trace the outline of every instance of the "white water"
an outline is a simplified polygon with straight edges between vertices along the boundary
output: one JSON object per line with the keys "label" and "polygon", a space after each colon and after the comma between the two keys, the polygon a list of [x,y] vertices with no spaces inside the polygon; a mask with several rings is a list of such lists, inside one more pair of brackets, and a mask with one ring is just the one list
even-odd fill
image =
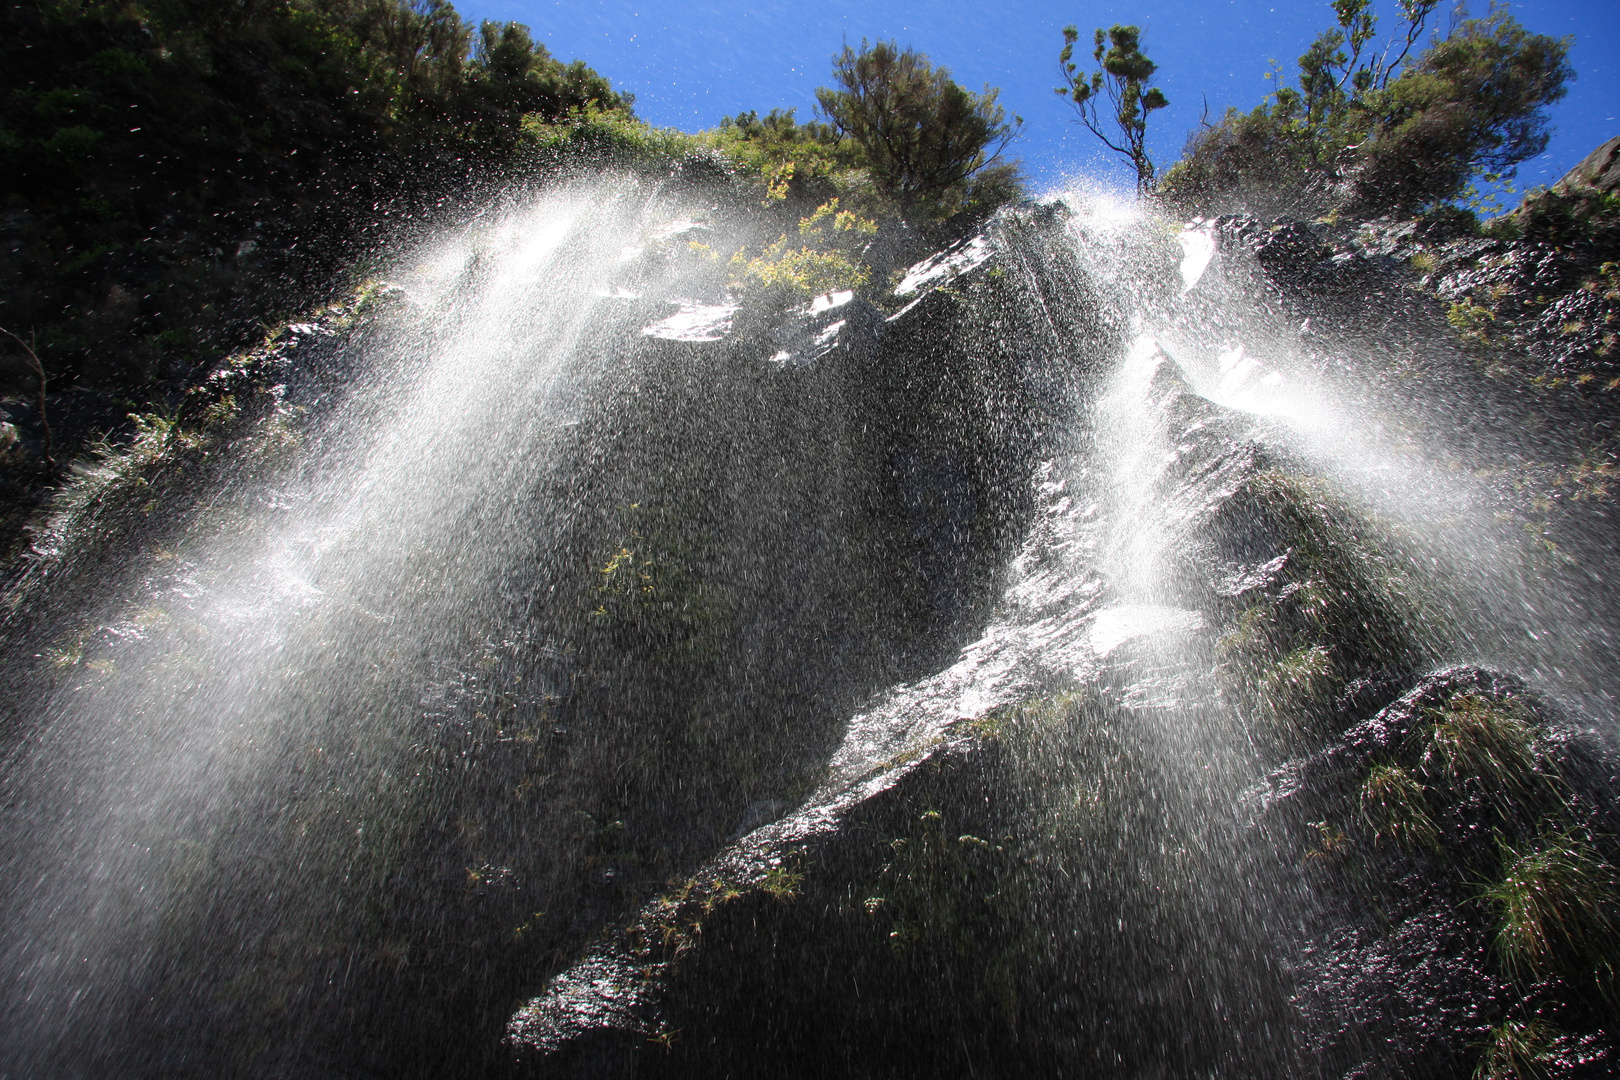
{"label": "white water", "polygon": [[[335,929],[356,925],[340,904],[400,887],[390,869],[413,824],[417,746],[431,738],[444,679],[546,604],[554,549],[577,510],[568,432],[591,415],[591,396],[619,374],[596,335],[618,321],[656,340],[709,341],[726,331],[734,306],[674,291],[653,320],[619,318],[645,295],[622,267],[685,226],[679,213],[633,185],[595,185],[488,212],[459,234],[401,258],[404,305],[373,338],[354,394],[247,508],[154,565],[128,568],[138,603],[92,615],[125,631],[125,644],[91,643],[4,774],[8,807],[2,1002],[13,1032],[0,1053],[0,1074],[100,1075],[157,1018],[202,1030],[210,1019],[160,1016],[172,1001],[264,1010],[262,1022],[217,1029],[276,1031],[290,1060],[303,1031],[273,1015],[349,977]],[[1480,613],[1434,643],[1443,660],[1501,659],[1554,685],[1584,660],[1568,648],[1585,616],[1567,595],[1533,609],[1521,550],[1487,522],[1488,503],[1378,407],[1376,391],[1292,364],[1276,315],[1230,280],[1207,232],[1184,237],[1179,280],[1167,230],[1121,202],[1075,199],[1074,245],[1121,343],[1077,423],[1091,438],[1039,476],[1038,521],[991,626],[943,673],[896,689],[855,717],[807,814],[851,804],[961,721],[1057,687],[1087,687],[1111,673],[1128,740],[1178,786],[1159,795],[1172,841],[1202,844],[1249,764],[1199,673],[1211,627],[1183,599],[1174,564],[1198,488],[1178,472],[1196,438],[1238,438],[1170,421],[1160,380],[1184,378],[1208,400],[1239,414],[1232,431],[1301,456],[1347,499],[1400,525],[1414,552],[1434,554],[1422,571],[1458,596],[1480,598]],[[1221,910],[1220,878],[1200,875],[1222,852],[1213,842],[1163,877],[1190,906],[1161,916],[1185,922],[1199,957],[1224,957],[1217,927],[1197,925],[1193,909]],[[230,1055],[158,1035],[167,1055],[140,1065],[174,1070]],[[947,272],[931,262],[905,280],[913,293]],[[1497,619],[1518,604],[1528,617]]]}
{"label": "white water", "polygon": [[[122,631],[122,640],[92,640],[33,718],[29,738],[5,765],[5,918],[0,935],[1,1076],[104,1076],[107,1069],[177,1068],[217,1052],[170,1044],[157,1062],[129,1058],[171,998],[258,1009],[297,1008],[286,996],[343,976],[338,928],[351,919],[333,906],[368,874],[384,889],[402,794],[415,782],[408,748],[430,738],[436,675],[466,661],[544,595],[548,547],[574,509],[546,483],[579,401],[605,374],[591,337],[631,302],[613,295],[626,250],[645,243],[674,211],[633,182],[581,185],[489,209],[458,231],[399,257],[390,272],[404,291],[367,342],[346,401],[284,470],[233,514],[198,527],[187,546],[109,575],[105,594],[135,593],[132,605],[85,614]],[[223,941],[198,937],[224,925],[237,932]],[[237,983],[209,985],[235,965]],[[62,544],[77,542],[70,520]]]}

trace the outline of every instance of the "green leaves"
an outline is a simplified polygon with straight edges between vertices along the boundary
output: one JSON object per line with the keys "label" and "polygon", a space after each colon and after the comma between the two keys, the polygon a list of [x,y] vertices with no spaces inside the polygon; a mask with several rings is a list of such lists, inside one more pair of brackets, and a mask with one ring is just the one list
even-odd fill
{"label": "green leaves", "polygon": [[1166,194],[1200,213],[1219,207],[1222,199],[1273,213],[1314,214],[1332,208],[1366,215],[1420,212],[1464,197],[1472,180],[1509,180],[1518,164],[1543,150],[1547,137],[1546,106],[1562,98],[1573,73],[1566,62],[1570,41],[1529,33],[1504,9],[1494,9],[1487,18],[1463,20],[1425,49],[1419,49],[1439,0],[1399,0],[1404,25],[1382,43],[1375,41],[1377,22],[1370,0],[1332,0],[1337,24],[1323,32],[1299,58],[1296,86],[1278,86],[1273,100],[1245,115],[1231,111],[1223,122],[1198,133],[1167,185]]}
{"label": "green leaves", "polygon": [[859,146],[862,160],[878,190],[898,204],[904,216],[942,219],[973,199],[974,178],[998,168],[995,163],[1016,135],[1023,120],[1009,117],[997,102],[998,91],[989,87],[976,94],[953,82],[947,69],[933,67],[924,54],[883,41],[870,45],[863,39],[859,52],[847,45],[834,61],[835,88],[817,89],[818,108],[835,130]]}
{"label": "green leaves", "polygon": [[[1146,115],[1170,104],[1160,89],[1147,87],[1158,67],[1141,50],[1141,28],[1117,24],[1105,32],[1100,28],[1095,31],[1093,57],[1099,67],[1086,78],[1071,59],[1080,34],[1073,24],[1063,29],[1065,44],[1059,55],[1059,72],[1065,84],[1054,91],[1072,104],[1083,124],[1110,149],[1129,160],[1137,174],[1139,192],[1145,192],[1153,182],[1155,170],[1145,146]],[[1109,122],[1103,120],[1099,103],[1105,96],[1108,102],[1109,119],[1119,132],[1118,141],[1105,132]]]}

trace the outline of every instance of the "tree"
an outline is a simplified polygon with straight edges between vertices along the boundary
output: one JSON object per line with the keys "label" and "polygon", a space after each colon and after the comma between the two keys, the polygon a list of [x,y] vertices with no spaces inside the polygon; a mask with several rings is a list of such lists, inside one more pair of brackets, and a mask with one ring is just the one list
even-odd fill
{"label": "tree", "polygon": [[[24,0],[0,6],[0,204],[8,208],[8,241],[0,250],[0,326],[37,328],[37,354],[52,380],[139,401],[193,369],[200,356],[255,335],[259,321],[316,302],[378,235],[479,174],[528,164],[526,120],[556,120],[593,107],[625,115],[630,100],[581,63],[560,63],[518,26],[471,26],[448,0]],[[0,392],[34,397],[38,373],[0,362]],[[58,439],[83,426],[51,417]],[[11,339],[1,334],[0,359],[18,353]]]}
{"label": "tree", "polygon": [[1491,183],[1512,179],[1520,163],[1541,153],[1547,145],[1551,125],[1544,108],[1564,98],[1574,73],[1566,61],[1572,39],[1528,33],[1504,8],[1496,8],[1484,19],[1464,21],[1385,88],[1364,94],[1371,137],[1358,146],[1347,170],[1351,203],[1373,209],[1416,210],[1461,198],[1476,179]]}
{"label": "tree", "polygon": [[605,109],[629,113],[634,96],[613,91],[609,81],[578,60],[566,65],[552,57],[545,45],[532,40],[528,27],[521,24],[484,21],[474,42],[474,74],[486,108],[496,111],[502,129],[515,129],[518,115],[537,114],[552,119],[593,104]]}
{"label": "tree", "polygon": [[704,136],[730,159],[761,176],[766,184],[768,199],[775,201],[792,195],[818,205],[836,196],[839,188],[833,177],[853,167],[854,142],[841,140],[838,132],[828,124],[815,122],[798,124],[794,109],[773,109],[762,118],[754,110],[723,118],[719,126]]}
{"label": "tree", "polygon": [[879,191],[897,204],[903,216],[938,220],[964,209],[982,208],[1015,195],[1019,189],[1016,165],[998,161],[1021,127],[1021,117],[1008,122],[1004,109],[997,102],[998,91],[987,86],[982,93],[969,92],[951,80],[949,70],[932,66],[925,55],[882,40],[871,46],[863,38],[859,53],[847,45],[834,60],[835,88],[817,89],[819,110],[838,134],[851,140],[859,149],[861,160]]}
{"label": "tree", "polygon": [[1482,19],[1463,19],[1414,56],[1438,0],[1399,0],[1404,26],[1379,50],[1372,48],[1377,25],[1368,0],[1334,0],[1338,25],[1322,34],[1299,59],[1297,86],[1279,85],[1273,100],[1245,115],[1231,109],[1224,120],[1192,135],[1182,161],[1167,173],[1160,190],[1173,201],[1194,209],[1229,208],[1235,203],[1257,212],[1318,212],[1331,206],[1360,214],[1421,211],[1465,197],[1473,182],[1509,180],[1519,163],[1541,152],[1548,140],[1545,107],[1562,98],[1573,72],[1566,63],[1570,40],[1529,33],[1502,7]]}
{"label": "tree", "polygon": [[[1160,89],[1148,86],[1158,67],[1142,53],[1140,27],[1116,25],[1106,32],[1097,28],[1093,55],[1099,66],[1088,79],[1080,75],[1072,57],[1079,35],[1075,25],[1064,28],[1065,45],[1059,56],[1059,72],[1066,85],[1054,91],[1069,101],[1088,130],[1114,152],[1128,159],[1136,171],[1138,194],[1146,193],[1154,183],[1155,169],[1146,149],[1145,137],[1148,114],[1170,104]],[[1106,133],[1098,103],[1106,96],[1110,118],[1121,133],[1118,143]]]}

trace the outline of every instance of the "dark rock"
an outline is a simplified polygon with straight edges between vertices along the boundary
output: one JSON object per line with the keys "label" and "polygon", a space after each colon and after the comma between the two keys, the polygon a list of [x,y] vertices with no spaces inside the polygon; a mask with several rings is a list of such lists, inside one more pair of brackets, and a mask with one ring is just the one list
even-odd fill
{"label": "dark rock", "polygon": [[767,358],[770,363],[791,366],[814,364],[835,350],[841,350],[857,361],[871,361],[876,355],[877,339],[883,320],[883,314],[851,290],[814,298],[808,305],[793,310],[768,331],[768,342],[778,347]]}
{"label": "dark rock", "polygon": [[[1372,765],[1414,759],[1423,727],[1445,703],[1464,693],[1506,703],[1538,721],[1553,746],[1581,745],[1586,755],[1600,754],[1513,676],[1480,668],[1458,667],[1425,676],[1392,703],[1348,730],[1324,751],[1283,765],[1248,793],[1259,860],[1275,859],[1288,891],[1301,898],[1302,922],[1279,939],[1279,948],[1294,955],[1301,1061],[1309,1075],[1327,1077],[1466,1076],[1473,1070],[1488,1032],[1509,1016],[1523,1017],[1539,1008],[1565,1009],[1575,1044],[1590,1038],[1595,1012],[1559,1004],[1580,1000],[1584,992],[1515,983],[1493,952],[1494,916],[1477,897],[1481,881],[1498,872],[1490,835],[1532,835],[1545,826],[1533,802],[1516,812],[1476,801],[1430,804],[1440,836],[1436,850],[1413,850],[1373,837],[1361,818],[1358,787]],[[1588,770],[1575,786],[1596,793],[1610,789]],[[1596,1058],[1607,1061],[1608,1049],[1593,1049]],[[1579,810],[1593,826],[1601,819]]]}
{"label": "dark rock", "polygon": [[1620,190],[1620,135],[1601,144],[1554,185],[1554,190],[1563,191],[1584,187],[1606,192]]}

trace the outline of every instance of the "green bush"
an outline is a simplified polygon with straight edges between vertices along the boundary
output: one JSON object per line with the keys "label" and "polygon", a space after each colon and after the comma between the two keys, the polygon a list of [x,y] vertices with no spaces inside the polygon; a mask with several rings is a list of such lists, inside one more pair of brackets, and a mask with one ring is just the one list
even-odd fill
{"label": "green bush", "polygon": [[1574,251],[1591,259],[1611,259],[1620,257],[1620,193],[1579,187],[1568,190],[1539,189],[1528,194],[1517,210],[1492,220],[1485,228],[1488,233],[1499,238],[1521,240]]}
{"label": "green bush", "polygon": [[797,300],[842,289],[859,289],[869,281],[870,271],[863,261],[865,247],[878,230],[877,222],[841,207],[836,197],[799,222],[796,234],[785,234],[753,259],[740,251],[732,260],[732,267],[739,275],[733,286],[741,288],[758,287],[779,292]]}
{"label": "green bush", "polygon": [[624,108],[607,108],[591,103],[560,118],[550,119],[538,112],[523,117],[521,128],[523,145],[528,149],[550,157],[572,160],[592,160],[630,166],[666,163],[704,153],[706,149],[702,139],[673,129],[657,128],[638,120]]}
{"label": "green bush", "polygon": [[76,125],[57,130],[51,137],[44,142],[43,148],[47,154],[64,161],[77,161],[87,156],[91,150],[103,137],[103,133],[85,125]]}
{"label": "green bush", "polygon": [[1016,117],[1009,121],[992,88],[976,94],[957,85],[945,68],[935,68],[924,54],[883,41],[870,45],[863,39],[859,52],[847,45],[834,61],[835,87],[817,90],[818,105],[833,129],[851,141],[876,188],[909,220],[936,223],[961,212],[983,213],[1022,190],[1016,166],[999,160],[1023,121]]}
{"label": "green bush", "polygon": [[[165,331],[184,327],[224,345],[250,341],[258,320],[318,304],[394,209],[483,171],[522,165],[530,118],[550,123],[586,110],[627,114],[632,102],[584,64],[559,62],[518,24],[469,25],[446,0],[299,0],[295,3],[220,4],[201,0],[154,0],[144,5],[21,0],[0,12],[0,199],[19,210],[17,236],[0,255],[0,324],[37,328],[40,354],[55,380],[142,398],[151,379],[172,376],[176,365],[148,344]],[[113,287],[137,299],[116,318],[96,318]],[[249,237],[261,247],[252,263],[228,258]]]}
{"label": "green bush", "polygon": [[744,173],[761,179],[766,201],[777,201],[792,196],[819,204],[848,193],[859,167],[854,145],[841,140],[830,125],[816,122],[801,124],[795,120],[795,110],[773,110],[762,118],[754,111],[723,118],[719,126],[700,135],[705,142],[738,166]]}
{"label": "green bush", "polygon": [[1407,60],[1435,6],[1433,0],[1401,5],[1409,24],[1390,50],[1372,48],[1375,20],[1368,0],[1344,0],[1333,5],[1340,25],[1320,36],[1299,60],[1297,85],[1279,85],[1271,101],[1246,114],[1230,109],[1219,124],[1206,126],[1190,137],[1182,161],[1167,172],[1158,191],[1175,206],[1204,212],[1235,206],[1291,207],[1296,212],[1320,212],[1332,206],[1360,214],[1415,213],[1463,198],[1476,180],[1495,182],[1513,177],[1518,164],[1542,152],[1548,140],[1547,107],[1562,99],[1573,73],[1566,60],[1571,40],[1529,33],[1502,7],[1482,19],[1467,19]]}

